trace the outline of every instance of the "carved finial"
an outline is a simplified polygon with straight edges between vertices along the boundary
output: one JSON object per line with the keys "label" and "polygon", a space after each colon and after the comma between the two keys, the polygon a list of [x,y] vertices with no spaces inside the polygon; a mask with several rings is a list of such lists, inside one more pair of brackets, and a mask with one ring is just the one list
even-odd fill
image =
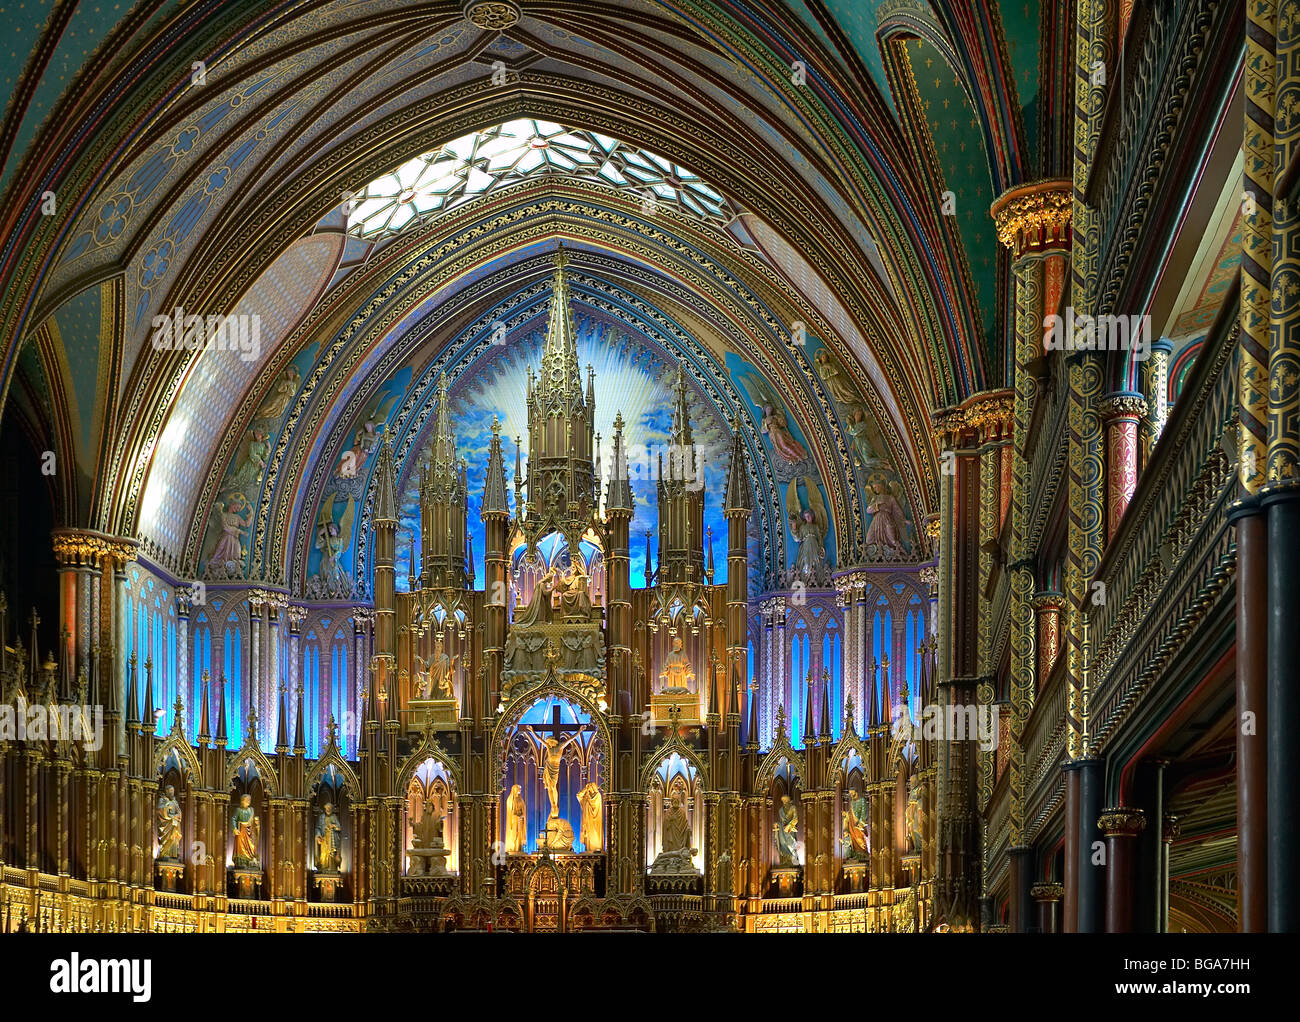
{"label": "carved finial", "polygon": [[328,745],[337,745],[338,727],[334,714],[331,712],[326,730],[327,740]]}
{"label": "carved finial", "polygon": [[785,734],[786,728],[786,717],[783,704],[778,705],[776,716],[776,732],[779,734]]}

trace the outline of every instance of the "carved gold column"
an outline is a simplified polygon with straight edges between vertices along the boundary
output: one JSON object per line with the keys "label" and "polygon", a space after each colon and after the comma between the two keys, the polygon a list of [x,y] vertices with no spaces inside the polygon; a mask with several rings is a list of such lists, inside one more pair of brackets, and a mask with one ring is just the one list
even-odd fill
{"label": "carved gold column", "polygon": [[[1030,427],[1044,352],[1045,317],[1056,313],[1064,286],[1073,212],[1069,180],[1050,180],[1018,187],[1001,195],[991,208],[1000,241],[1011,251],[1015,317],[1011,516],[1007,569],[1010,574],[1010,707],[1008,765],[1009,795],[1009,847],[1013,855],[1013,866],[1024,858],[1017,853],[1025,844],[1025,771],[1023,733],[1036,694],[1034,613],[1031,603],[1036,586],[1034,552],[1028,545],[1033,512],[1032,469],[1028,448]],[[1014,928],[1025,929],[1029,906],[1020,903],[1024,884],[1013,877],[1012,888],[1017,910]]]}
{"label": "carved gold column", "polygon": [[1033,598],[1033,605],[1036,615],[1037,680],[1039,686],[1045,683],[1057,661],[1060,650],[1061,638],[1061,624],[1060,620],[1063,601],[1061,594],[1053,592],[1040,592]]}

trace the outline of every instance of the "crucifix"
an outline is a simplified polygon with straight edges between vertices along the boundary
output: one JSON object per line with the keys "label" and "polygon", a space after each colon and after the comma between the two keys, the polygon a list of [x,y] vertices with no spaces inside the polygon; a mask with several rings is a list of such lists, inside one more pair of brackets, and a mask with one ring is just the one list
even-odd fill
{"label": "crucifix", "polygon": [[575,721],[572,725],[561,722],[561,706],[557,702],[552,708],[552,719],[546,724],[527,725],[536,740],[538,769],[546,789],[550,804],[548,822],[559,817],[558,794],[558,778],[563,750],[572,743],[579,740],[584,732],[595,732],[594,724]]}

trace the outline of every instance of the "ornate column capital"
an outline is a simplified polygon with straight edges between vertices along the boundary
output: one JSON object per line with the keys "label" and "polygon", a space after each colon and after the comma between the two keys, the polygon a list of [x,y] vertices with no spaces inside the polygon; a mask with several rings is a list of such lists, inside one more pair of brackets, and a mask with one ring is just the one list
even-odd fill
{"label": "ornate column capital", "polygon": [[138,541],[109,535],[92,530],[68,529],[56,529],[50,535],[55,558],[62,564],[73,565],[100,566],[105,561],[117,562],[115,566],[122,566],[136,559],[139,547]]}
{"label": "ornate column capital", "polygon": [[1029,893],[1034,900],[1041,903],[1053,903],[1059,901],[1063,898],[1064,888],[1062,884],[1054,882],[1042,882],[1031,885]]}
{"label": "ornate column capital", "polygon": [[1146,826],[1145,814],[1142,810],[1130,807],[1113,807],[1104,810],[1099,816],[1097,826],[1106,837],[1116,836],[1133,837],[1138,835]]}
{"label": "ornate column capital", "polygon": [[1017,186],[1005,192],[991,204],[990,214],[994,220],[999,241],[1017,257],[1028,252],[1056,248],[1066,248],[1070,245],[1073,210],[1073,181],[1069,179],[1050,179]]}
{"label": "ornate column capital", "polygon": [[975,433],[975,442],[984,442],[999,434],[1010,436],[1014,401],[1014,391],[1007,389],[978,392],[956,406],[937,410],[932,413],[933,430],[945,446],[957,446],[964,434]]}
{"label": "ornate column capital", "polygon": [[1051,610],[1060,611],[1064,609],[1065,603],[1065,597],[1059,592],[1043,591],[1036,594],[1031,601],[1032,606],[1039,611]]}
{"label": "ornate column capital", "polygon": [[1146,416],[1148,409],[1147,403],[1142,395],[1131,392],[1108,394],[1100,404],[1099,411],[1103,420],[1108,423],[1126,420],[1136,423]]}
{"label": "ornate column capital", "polygon": [[1162,840],[1167,843],[1174,841],[1181,834],[1181,827],[1180,818],[1175,815],[1165,815],[1163,819],[1162,828]]}

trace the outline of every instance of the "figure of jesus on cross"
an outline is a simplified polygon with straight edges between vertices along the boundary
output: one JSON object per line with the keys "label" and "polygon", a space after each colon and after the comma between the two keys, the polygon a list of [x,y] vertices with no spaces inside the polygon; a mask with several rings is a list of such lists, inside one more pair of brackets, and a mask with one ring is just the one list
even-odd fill
{"label": "figure of jesus on cross", "polygon": [[[559,815],[558,780],[564,749],[579,739],[584,732],[594,731],[594,725],[578,722],[568,725],[561,723],[561,706],[557,702],[552,708],[552,718],[548,724],[529,725],[535,739],[538,768],[551,805],[547,821],[556,819]],[[565,738],[565,732],[573,732]],[[538,732],[550,732],[545,735]]]}

